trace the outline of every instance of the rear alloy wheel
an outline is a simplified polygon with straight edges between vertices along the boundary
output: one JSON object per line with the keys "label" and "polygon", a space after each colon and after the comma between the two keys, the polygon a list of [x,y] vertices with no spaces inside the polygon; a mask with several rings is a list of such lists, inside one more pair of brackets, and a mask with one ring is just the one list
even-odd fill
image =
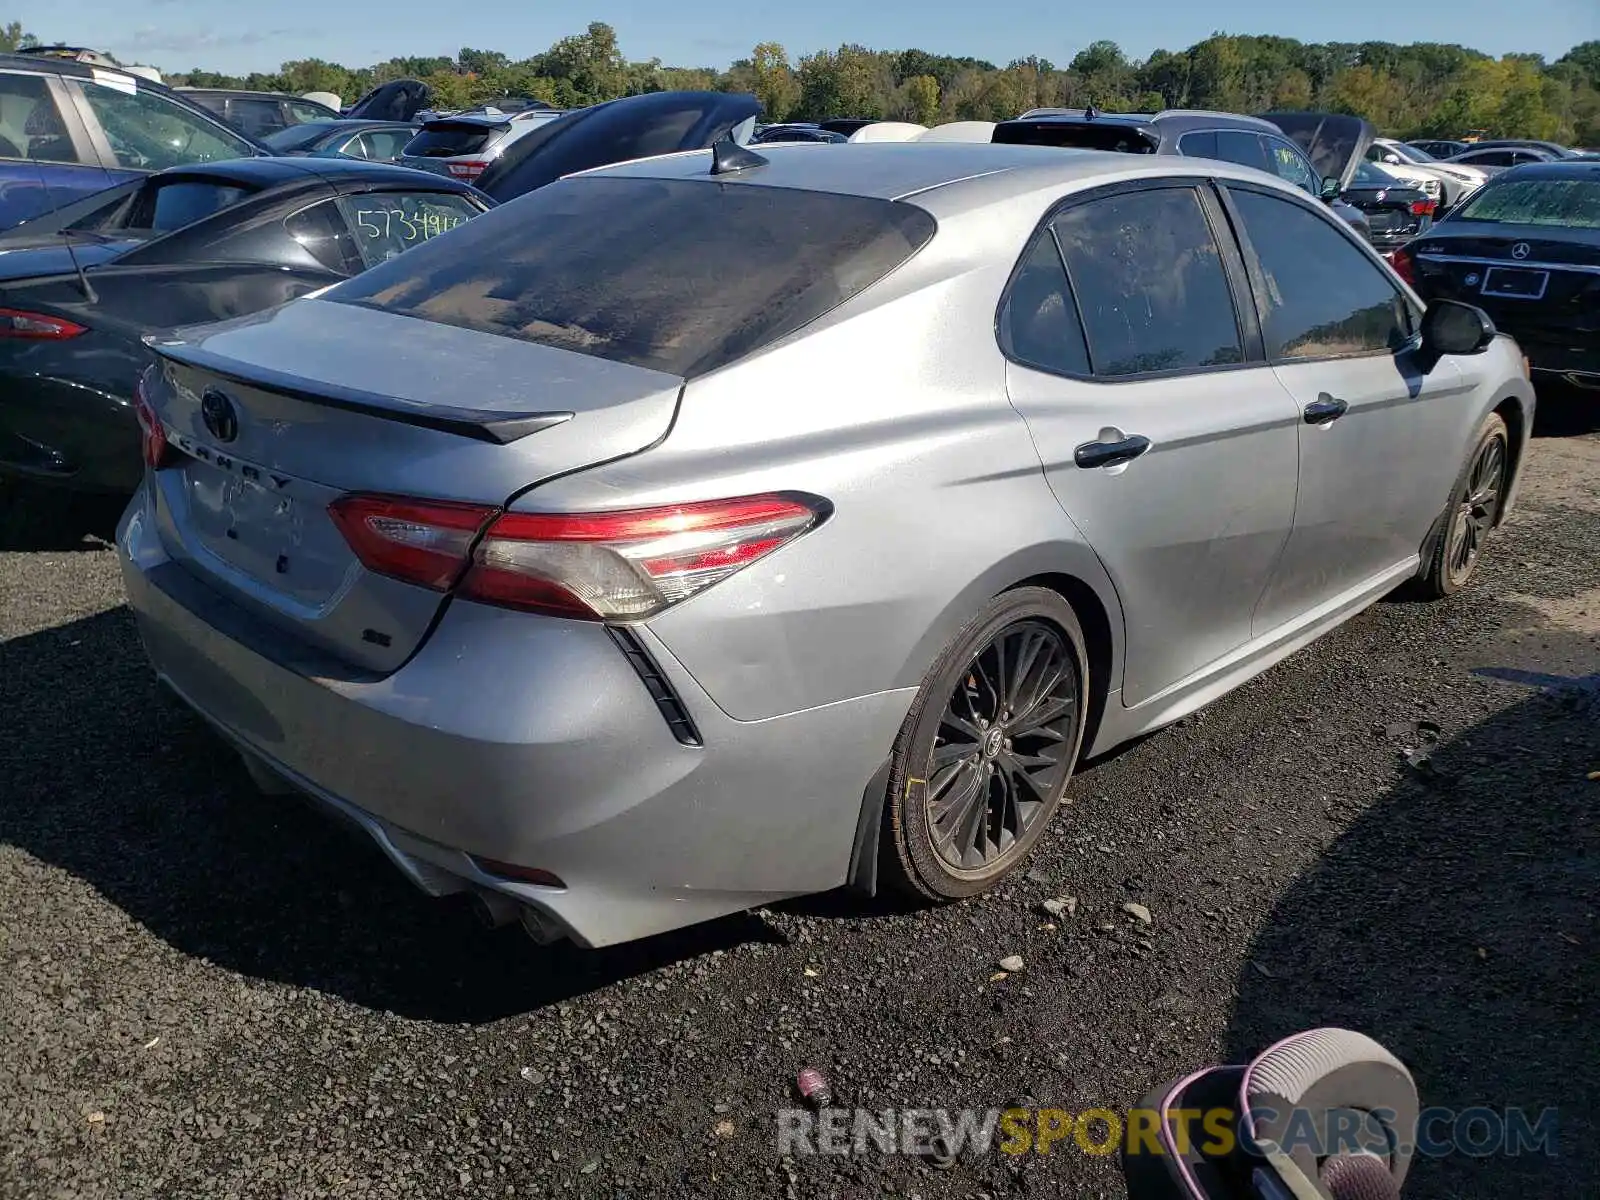
{"label": "rear alloy wheel", "polygon": [[1081,629],[1069,605],[1053,590],[1029,587],[1001,595],[961,633],[931,670],[896,741],[886,815],[889,876],[904,891],[931,899],[956,899],[985,891],[1026,857],[1061,801],[1080,747],[1085,716],[1086,670]]}
{"label": "rear alloy wheel", "polygon": [[1423,595],[1438,598],[1459,592],[1471,579],[1487,540],[1499,519],[1509,475],[1509,438],[1503,419],[1494,413],[1487,419],[1454,492],[1425,574],[1417,581]]}

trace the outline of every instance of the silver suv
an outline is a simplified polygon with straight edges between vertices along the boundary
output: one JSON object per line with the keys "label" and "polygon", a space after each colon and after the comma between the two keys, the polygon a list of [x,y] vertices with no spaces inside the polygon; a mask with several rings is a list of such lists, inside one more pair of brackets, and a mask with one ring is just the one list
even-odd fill
{"label": "silver suv", "polygon": [[469,182],[475,182],[492,163],[510,146],[526,136],[549,129],[552,123],[563,115],[561,110],[530,109],[510,114],[471,113],[440,117],[425,122],[418,133],[405,147],[398,161],[402,165],[448,175]]}

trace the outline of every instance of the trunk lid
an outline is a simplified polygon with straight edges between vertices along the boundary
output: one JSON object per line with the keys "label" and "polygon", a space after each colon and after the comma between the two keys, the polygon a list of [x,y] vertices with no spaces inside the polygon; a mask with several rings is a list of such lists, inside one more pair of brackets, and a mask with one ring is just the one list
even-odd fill
{"label": "trunk lid", "polygon": [[666,435],[683,382],[673,375],[569,351],[352,305],[305,298],[264,314],[150,339],[162,368],[149,382],[149,399],[177,453],[175,465],[154,474],[161,537],[170,555],[204,581],[284,632],[369,671],[396,669],[419,645],[447,597],[443,593],[367,571],[347,544],[327,507],[343,494],[370,492],[497,506],[540,480],[642,450]]}

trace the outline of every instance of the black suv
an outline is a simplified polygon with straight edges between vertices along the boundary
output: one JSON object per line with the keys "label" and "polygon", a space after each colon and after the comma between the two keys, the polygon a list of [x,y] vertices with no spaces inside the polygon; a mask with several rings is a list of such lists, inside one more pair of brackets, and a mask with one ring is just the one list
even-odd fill
{"label": "black suv", "polygon": [[321,104],[288,94],[224,89],[180,87],[175,90],[188,99],[211,111],[237,129],[254,138],[263,139],[273,133],[296,124],[340,119],[339,113]]}
{"label": "black suv", "polygon": [[269,154],[269,150],[165,86],[113,68],[54,56],[0,54],[0,230],[141,174],[179,165]]}
{"label": "black suv", "polygon": [[1372,137],[1372,128],[1360,119],[1321,114],[1291,113],[1257,117],[1199,110],[1168,110],[1153,114],[1102,113],[1092,109],[1035,109],[997,125],[992,138],[995,143],[1038,145],[1143,154],[1174,154],[1223,160],[1264,170],[1329,203],[1337,214],[1370,238],[1369,224],[1360,210],[1339,200]]}

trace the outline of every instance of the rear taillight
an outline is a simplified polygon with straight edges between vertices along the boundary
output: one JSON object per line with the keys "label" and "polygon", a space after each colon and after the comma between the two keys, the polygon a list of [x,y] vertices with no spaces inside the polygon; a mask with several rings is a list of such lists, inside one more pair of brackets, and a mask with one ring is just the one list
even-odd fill
{"label": "rear taillight", "polygon": [[148,399],[143,378],[136,385],[133,400],[134,411],[141,429],[141,455],[146,466],[153,470],[161,470],[173,460],[174,452],[167,439],[164,427]]}
{"label": "rear taillight", "polygon": [[329,513],[353,551],[367,569],[437,591],[447,591],[461,575],[477,535],[498,510],[471,504],[368,495],[349,495],[330,504]]}
{"label": "rear taillight", "polygon": [[1415,286],[1416,282],[1414,264],[1411,254],[1406,248],[1402,247],[1386,255],[1397,275],[1409,285]]}
{"label": "rear taillight", "polygon": [[455,177],[465,179],[474,179],[483,173],[489,164],[485,161],[471,160],[454,160],[446,164],[449,173]]}
{"label": "rear taillight", "polygon": [[87,327],[61,317],[8,308],[0,308],[0,338],[31,340],[65,340],[88,332]]}
{"label": "rear taillight", "polygon": [[1425,215],[1431,215],[1436,210],[1437,204],[1433,199],[1419,201],[1413,202],[1410,206],[1410,212],[1414,215],[1422,216]]}
{"label": "rear taillight", "polygon": [[636,619],[650,616],[725,579],[814,527],[829,511],[825,502],[811,497],[773,494],[610,513],[568,514],[507,513],[494,522],[475,551],[472,566],[460,585],[460,595],[492,604],[585,619]]}
{"label": "rear taillight", "polygon": [[583,619],[635,619],[648,617],[719,582],[815,526],[829,512],[826,502],[814,498],[775,494],[636,510],[581,514],[505,513],[485,506],[370,495],[348,495],[330,505],[330,513],[356,555],[369,570],[442,592],[455,586],[458,595],[481,603]]}

